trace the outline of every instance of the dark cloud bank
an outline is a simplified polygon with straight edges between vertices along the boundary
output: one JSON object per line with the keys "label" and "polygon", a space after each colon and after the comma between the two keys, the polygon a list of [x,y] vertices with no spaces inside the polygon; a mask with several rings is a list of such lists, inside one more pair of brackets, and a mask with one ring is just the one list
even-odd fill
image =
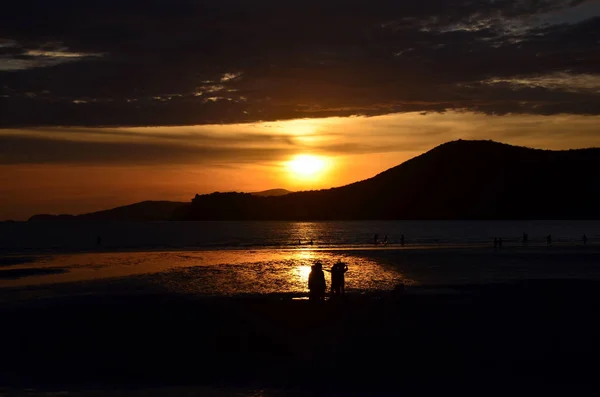
{"label": "dark cloud bank", "polygon": [[192,1],[107,0],[99,2],[66,1],[7,1],[0,8],[0,127],[168,125],[223,123],[354,114],[371,115],[410,111],[438,111],[462,109],[493,114],[518,113],[549,114],[600,114],[600,8],[597,1],[542,0],[528,1],[419,0],[249,1],[244,0]]}

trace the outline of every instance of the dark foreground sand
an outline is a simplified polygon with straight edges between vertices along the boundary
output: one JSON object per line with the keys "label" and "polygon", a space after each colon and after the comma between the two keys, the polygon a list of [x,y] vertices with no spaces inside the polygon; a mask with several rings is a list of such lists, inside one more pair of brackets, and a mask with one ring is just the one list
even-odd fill
{"label": "dark foreground sand", "polygon": [[[236,395],[235,390],[275,390],[261,395],[375,395],[460,393],[521,395],[560,392],[569,395],[593,394],[600,384],[598,373],[600,358],[600,282],[572,280],[531,280],[500,284],[423,289],[415,288],[403,297],[389,293],[348,296],[346,302],[326,302],[317,304],[283,295],[231,298],[202,298],[178,295],[117,295],[65,297],[0,305],[2,342],[0,380],[5,395],[22,394],[28,388],[50,391],[66,390],[82,396],[86,390],[102,390],[115,396],[115,390],[129,390],[130,395],[210,395],[203,387],[225,391],[223,395]],[[137,394],[141,390],[154,389],[153,393]]]}

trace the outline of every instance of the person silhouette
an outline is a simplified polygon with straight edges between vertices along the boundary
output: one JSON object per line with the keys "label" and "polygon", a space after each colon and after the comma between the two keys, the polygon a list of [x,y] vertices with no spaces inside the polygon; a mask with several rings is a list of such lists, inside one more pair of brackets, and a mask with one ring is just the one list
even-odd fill
{"label": "person silhouette", "polygon": [[337,263],[332,265],[330,269],[324,269],[324,271],[330,273],[331,275],[331,295],[333,296],[336,294],[339,282],[339,278],[337,270]]}
{"label": "person silhouette", "polygon": [[322,301],[325,297],[326,283],[323,270],[321,262],[318,262],[311,266],[311,271],[308,278],[309,298],[311,300],[318,301]]}
{"label": "person silhouette", "polygon": [[101,236],[97,236],[97,241],[96,239],[97,245],[101,245],[102,241]]}
{"label": "person silhouette", "polygon": [[374,245],[377,245],[378,243],[378,234],[374,234]]}
{"label": "person silhouette", "polygon": [[345,293],[345,278],[344,274],[348,271],[348,265],[344,263],[340,259],[333,265],[329,271],[331,274],[331,296],[343,296]]}
{"label": "person silhouette", "polygon": [[388,237],[389,236],[385,235],[382,243],[384,244],[382,245],[387,245],[388,241]]}
{"label": "person silhouette", "polygon": [[523,233],[522,242],[525,246],[528,242],[528,235],[527,233]]}
{"label": "person silhouette", "polygon": [[547,241],[547,245],[550,246],[552,245],[552,238],[551,234],[549,234],[546,239]]}
{"label": "person silhouette", "polygon": [[401,234],[400,240],[401,246],[404,246],[405,240],[404,234]]}
{"label": "person silhouette", "polygon": [[583,244],[586,245],[587,243],[588,238],[587,237],[585,233],[583,236]]}

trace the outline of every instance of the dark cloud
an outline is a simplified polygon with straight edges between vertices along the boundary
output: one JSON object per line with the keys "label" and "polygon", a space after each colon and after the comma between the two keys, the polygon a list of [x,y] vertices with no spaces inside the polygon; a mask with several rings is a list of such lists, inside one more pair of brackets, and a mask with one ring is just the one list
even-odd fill
{"label": "dark cloud", "polygon": [[195,145],[183,142],[142,142],[112,141],[108,142],[63,140],[41,137],[5,135],[0,137],[0,165],[11,164],[66,164],[89,165],[151,165],[159,163],[163,165],[174,164],[213,164],[223,161],[231,163],[241,163],[282,159],[293,153],[292,148],[273,147],[269,148],[233,147],[222,147]]}
{"label": "dark cloud", "polygon": [[593,1],[547,0],[532,1],[412,0],[247,1],[243,0],[198,1],[187,0],[153,1],[141,0],[89,2],[39,1],[13,1],[3,5],[0,20],[0,127],[77,125],[82,126],[173,125],[241,122],[353,114],[374,115],[396,112],[465,109],[494,114],[515,113],[552,113],[600,114],[600,89],[590,77],[590,87],[569,87],[567,83],[526,87],[521,81],[559,75],[567,81],[574,76],[600,76],[600,10]]}
{"label": "dark cloud", "polygon": [[[414,149],[414,142],[376,143],[350,142],[356,135],[345,137],[345,143],[339,141],[309,145],[291,134],[268,134],[264,132],[254,133],[245,132],[210,134],[199,132],[174,131],[167,126],[165,131],[146,133],[138,131],[86,129],[73,128],[56,130],[52,129],[27,130],[25,134],[18,130],[11,130],[8,134],[0,135],[0,165],[17,164],[65,164],[88,165],[135,165],[202,164],[219,165],[282,161],[303,150],[331,155],[380,153],[398,150]],[[385,138],[386,133],[377,131],[372,134]],[[336,137],[336,133],[325,133],[318,136]]]}

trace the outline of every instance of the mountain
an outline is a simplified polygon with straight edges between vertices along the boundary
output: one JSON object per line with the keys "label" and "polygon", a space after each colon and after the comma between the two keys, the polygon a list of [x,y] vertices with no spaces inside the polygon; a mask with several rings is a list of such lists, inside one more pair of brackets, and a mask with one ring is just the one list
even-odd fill
{"label": "mountain", "polygon": [[250,193],[253,195],[258,196],[268,197],[277,196],[281,196],[286,195],[293,192],[283,189],[271,189],[263,191],[257,192]]}
{"label": "mountain", "polygon": [[133,204],[96,212],[79,215],[49,215],[45,214],[35,215],[30,218],[28,222],[53,221],[79,221],[83,220],[88,221],[163,221],[172,219],[177,211],[190,204],[186,203],[166,201],[145,201]]}
{"label": "mountain", "polygon": [[489,141],[471,141],[459,140],[446,143],[369,179],[341,187],[318,191],[290,192],[281,188],[252,193],[215,193],[195,196],[191,203],[163,201],[149,201],[81,215],[34,215],[28,221],[153,221],[176,220],[355,220],[378,219],[600,219],[600,148],[556,151],[525,148]]}
{"label": "mountain", "polygon": [[525,148],[489,141],[471,141],[459,140],[443,144],[425,153],[366,180],[341,187],[324,190],[291,193],[281,196],[263,197],[246,193],[216,193],[196,196],[190,205],[177,214],[176,219],[189,220],[337,220],[386,219],[600,219],[600,148],[556,151]]}

